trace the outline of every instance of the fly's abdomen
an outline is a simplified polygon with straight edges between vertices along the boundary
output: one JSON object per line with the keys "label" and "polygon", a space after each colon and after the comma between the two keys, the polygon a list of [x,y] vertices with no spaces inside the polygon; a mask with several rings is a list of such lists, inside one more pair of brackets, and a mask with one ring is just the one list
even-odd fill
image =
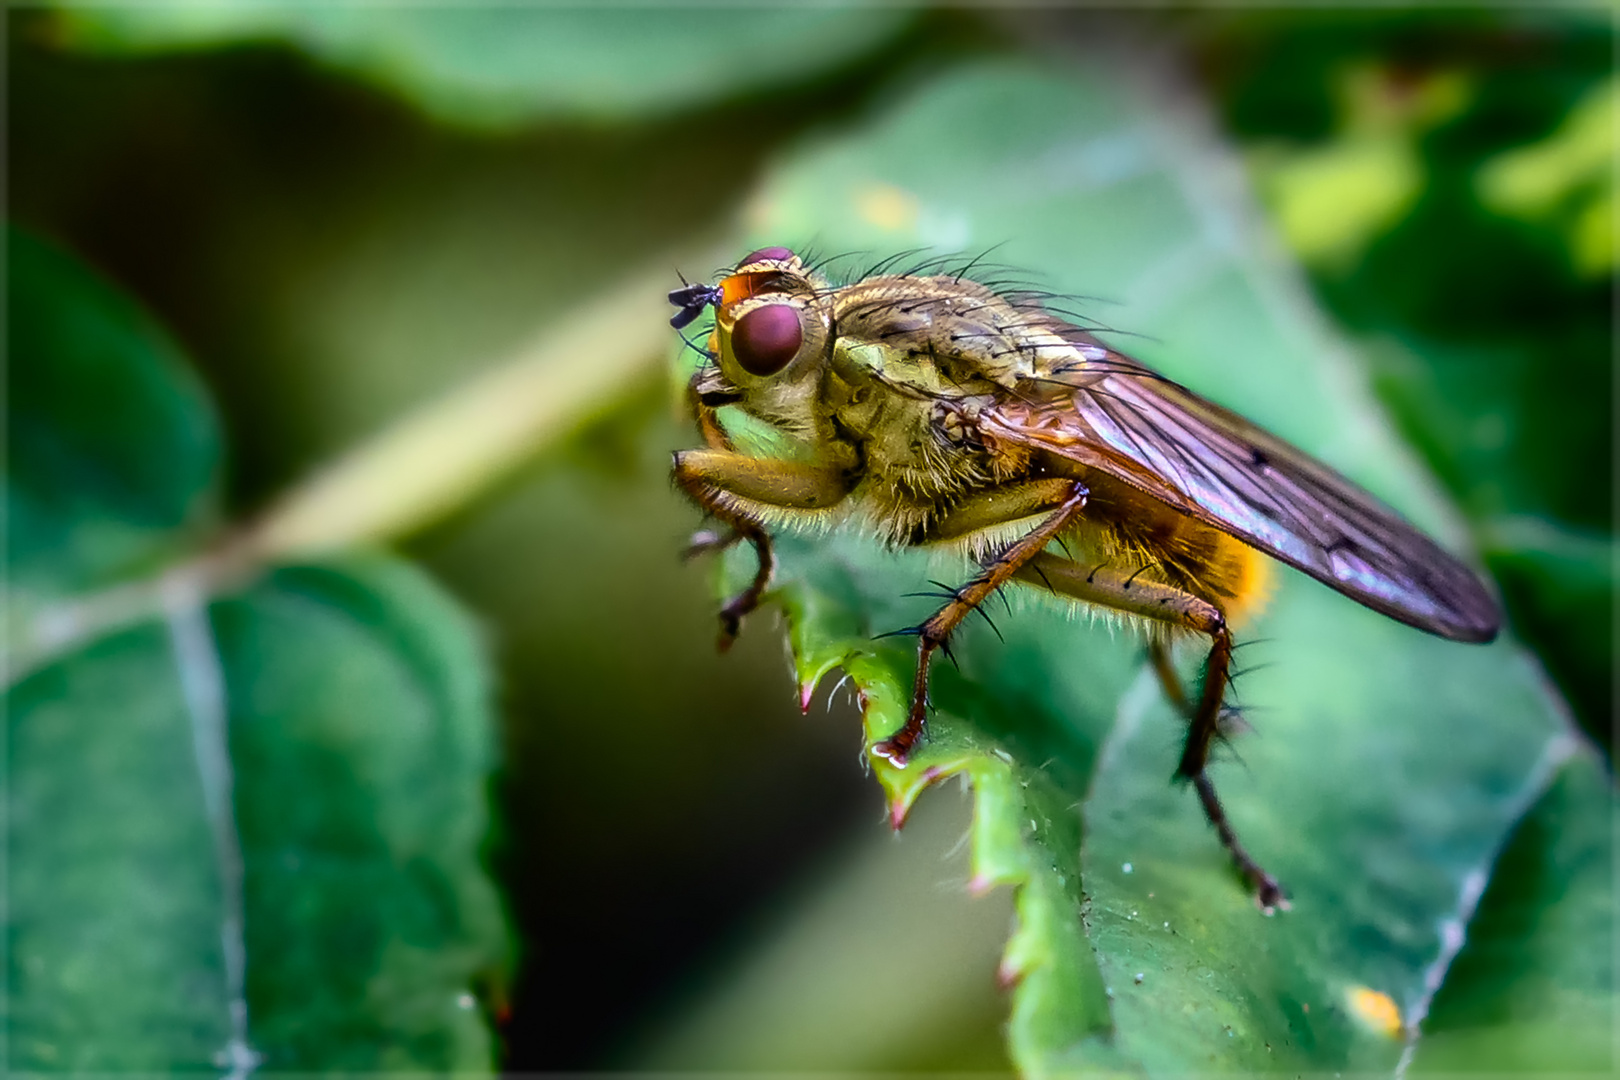
{"label": "fly's abdomen", "polygon": [[1142,580],[1173,586],[1206,600],[1220,610],[1229,624],[1241,625],[1260,613],[1272,589],[1272,571],[1268,559],[1255,549],[1111,477],[1082,467],[1091,493],[1084,512],[1074,527],[1070,545],[1077,560],[1140,572]]}

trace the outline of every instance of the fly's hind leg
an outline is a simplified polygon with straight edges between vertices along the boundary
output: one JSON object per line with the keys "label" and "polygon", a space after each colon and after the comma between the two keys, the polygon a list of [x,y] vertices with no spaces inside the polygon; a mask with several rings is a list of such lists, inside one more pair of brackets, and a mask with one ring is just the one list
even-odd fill
{"label": "fly's hind leg", "polygon": [[[1148,645],[1149,661],[1168,701],[1192,726],[1199,720],[1203,699],[1196,704],[1190,701],[1174,665],[1169,643],[1162,639],[1152,639]],[[1195,755],[1206,759],[1212,742],[1216,738],[1226,739],[1249,728],[1239,709],[1223,703],[1218,704],[1213,731],[1200,724],[1198,730],[1204,740]],[[1177,771],[1179,775],[1184,776],[1193,763],[1185,759]],[[1234,679],[1229,670],[1224,681],[1225,687],[1230,687]],[[1195,750],[1190,747],[1184,750],[1184,759]]]}
{"label": "fly's hind leg", "polygon": [[1289,906],[1280,884],[1253,859],[1239,841],[1206,770],[1211,744],[1219,733],[1223,715],[1224,697],[1229,682],[1233,643],[1224,617],[1216,606],[1188,592],[1104,566],[1088,570],[1077,563],[1042,552],[1016,574],[1021,580],[1073,598],[1201,633],[1212,641],[1198,700],[1190,701],[1162,644],[1154,643],[1151,659],[1169,700],[1189,718],[1189,731],[1176,775],[1192,782],[1204,812],[1239,869],[1255,890],[1257,902],[1267,911]]}
{"label": "fly's hind leg", "polygon": [[1171,661],[1168,648],[1163,642],[1155,641],[1150,646],[1150,660],[1168,699],[1189,721],[1189,733],[1176,775],[1193,783],[1204,812],[1241,871],[1255,889],[1258,902],[1267,910],[1289,906],[1281,887],[1245,850],[1225,812],[1206,769],[1211,744],[1224,725],[1234,721],[1235,715],[1217,699],[1212,706],[1208,701],[1213,687],[1230,685],[1231,635],[1224,627],[1206,662],[1203,693],[1196,705],[1189,700]]}

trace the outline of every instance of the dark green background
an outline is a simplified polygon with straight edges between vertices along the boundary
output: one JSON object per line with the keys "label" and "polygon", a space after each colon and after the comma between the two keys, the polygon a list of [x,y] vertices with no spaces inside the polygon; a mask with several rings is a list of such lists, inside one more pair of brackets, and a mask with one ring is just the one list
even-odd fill
{"label": "dark green background", "polygon": [[[732,12],[679,9],[638,53],[622,24],[587,25],[573,50],[597,50],[621,94],[569,75],[553,86],[537,75],[516,106],[440,92],[432,64],[411,65],[410,41],[440,39],[404,26],[392,66],[352,58],[353,33],[340,27],[294,50],[275,26],[167,52],[116,25],[77,35],[46,11],[9,12],[10,196],[13,219],[79,253],[145,305],[179,342],[223,413],[223,517],[238,519],[393,417],[431,401],[652,253],[733,230],[739,202],[792,147],[880,116],[902,94],[982,58],[1034,64],[1071,43],[1171,63],[1251,160],[1263,195],[1275,161],[1344,142],[1346,71],[1369,68],[1396,89],[1458,71],[1470,87],[1463,107],[1406,138],[1422,165],[1417,198],[1343,259],[1310,264],[1324,306],[1357,339],[1388,415],[1461,507],[1508,603],[1513,629],[1533,647],[1591,735],[1612,744],[1612,272],[1579,272],[1563,229],[1574,203],[1538,221],[1509,218],[1480,203],[1475,176],[1496,154],[1550,137],[1584,97],[1612,77],[1613,38],[1596,16],[1247,14],[1133,18],[1077,12],[845,14],[824,31],[727,28]],[[402,545],[481,620],[494,659],[504,729],[495,864],[522,950],[502,1033],[513,1068],[582,1068],[634,1061],[648,1034],[739,946],[738,930],[818,879],[878,811],[855,760],[856,723],[846,710],[800,719],[783,685],[778,645],[762,624],[724,661],[712,655],[708,580],[674,557],[696,517],[667,488],[665,451],[692,438],[670,411],[665,381],[652,371],[610,417]],[[930,1059],[929,1038],[895,1064],[996,1062],[994,1001],[949,1031],[959,1049]],[[463,54],[521,85],[534,63],[489,43],[516,32],[469,32]],[[1535,522],[1537,543],[1514,542],[1501,525]],[[1472,436],[1488,414],[1502,437]],[[937,168],[952,168],[953,147],[939,146]]]}

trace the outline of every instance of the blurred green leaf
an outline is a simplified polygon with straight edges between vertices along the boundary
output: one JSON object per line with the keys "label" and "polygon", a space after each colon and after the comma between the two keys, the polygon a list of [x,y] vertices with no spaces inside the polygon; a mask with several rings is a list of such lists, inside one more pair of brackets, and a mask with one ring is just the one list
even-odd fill
{"label": "blurred green leaf", "polygon": [[1613,628],[1609,617],[1615,593],[1613,541],[1604,529],[1568,522],[1564,516],[1595,487],[1591,470],[1570,468],[1561,460],[1582,444],[1607,438],[1605,414],[1582,406],[1594,389],[1582,378],[1547,378],[1538,371],[1546,359],[1527,350],[1504,347],[1458,349],[1429,340],[1411,345],[1384,339],[1361,350],[1376,388],[1417,450],[1430,460],[1475,525],[1481,547],[1502,588],[1521,635],[1541,645],[1542,661],[1567,692],[1600,743],[1612,740],[1606,703],[1612,688]]}
{"label": "blurred green leaf", "polygon": [[1324,147],[1268,163],[1261,169],[1278,227],[1292,250],[1308,263],[1340,264],[1356,256],[1371,238],[1382,233],[1407,212],[1423,187],[1422,162],[1405,133],[1376,131],[1333,142]]}
{"label": "blurred green leaf", "polygon": [[1572,264],[1581,274],[1594,277],[1612,274],[1617,267],[1614,239],[1616,186],[1613,164],[1616,150],[1615,115],[1620,99],[1620,79],[1613,77],[1590,92],[1570,113],[1555,133],[1537,144],[1501,153],[1482,166],[1477,179],[1481,203],[1506,215],[1532,220],[1556,217],[1562,210]]}
{"label": "blurred green leaf", "polygon": [[[1614,93],[1612,28],[1575,12],[1327,13],[1251,17],[1225,24],[1229,34],[1204,58],[1217,77],[1229,123],[1251,149],[1258,184],[1335,315],[1362,337],[1376,390],[1401,432],[1436,471],[1480,535],[1520,635],[1538,651],[1592,738],[1611,747],[1613,574],[1601,585],[1583,557],[1505,543],[1499,521],[1541,519],[1543,532],[1611,542],[1612,503],[1612,257],[1613,183],[1606,183]],[[1364,250],[1358,259],[1314,259],[1309,230],[1336,236],[1350,228],[1331,196],[1339,176],[1310,166],[1347,158],[1379,127],[1404,131],[1401,144],[1424,181],[1415,201],[1356,240]],[[1376,92],[1354,109],[1341,93],[1337,135],[1330,131],[1328,98],[1358,72]],[[1304,210],[1305,233],[1292,225],[1290,207]],[[1361,197],[1392,183],[1386,174]]]}
{"label": "blurred green leaf", "polygon": [[491,1039],[471,990],[499,980],[505,953],[503,917],[480,856],[489,831],[486,785],[494,762],[489,679],[477,635],[463,613],[432,582],[398,561],[378,559],[326,568],[282,570],[244,596],[216,604],[213,617],[230,709],[232,761],[238,775],[237,815],[246,859],[248,987],[252,1042],[272,1069],[485,1069],[494,1063]]}
{"label": "blurred green leaf", "polygon": [[135,7],[69,7],[59,13],[64,41],[87,50],[121,53],[214,49],[247,43],[285,43],[332,67],[398,93],[444,121],[498,131],[557,116],[604,120],[666,114],[739,94],[798,82],[867,54],[892,37],[915,17],[903,8],[732,8],[705,10],[679,4],[603,8],[532,6],[341,6],[217,2]]}
{"label": "blurred green leaf", "polygon": [[160,556],[174,553],[189,527],[202,523],[209,509],[221,453],[218,423],[204,390],[167,335],[130,300],[71,257],[26,232],[8,228],[8,456],[5,481],[9,579],[12,604],[34,602],[44,594],[83,591],[152,566]]}
{"label": "blurred green leaf", "polygon": [[1255,171],[1280,233],[1296,255],[1306,264],[1331,266],[1351,263],[1371,239],[1386,232],[1406,215],[1425,185],[1425,164],[1418,149],[1421,135],[1464,109],[1471,92],[1470,81],[1455,71],[1437,72],[1415,80],[1380,65],[1363,62],[1345,68],[1334,87],[1339,102],[1338,137],[1308,148],[1287,148],[1272,144],[1256,155]]}
{"label": "blurred green leaf", "polygon": [[[505,954],[503,918],[479,856],[488,831],[485,785],[492,765],[489,685],[476,634],[456,607],[416,572],[384,559],[278,573],[210,607],[213,563],[199,559],[80,601],[41,590],[32,625],[56,628],[7,695],[8,1066],[29,1070],[94,1072],[245,1068],[257,1058],[283,1069],[489,1069],[494,1054],[474,983],[498,983]],[[54,516],[24,504],[39,524],[12,541],[12,559],[68,569],[33,579],[60,589],[142,571],[161,549],[178,554],[171,531],[187,521],[215,473],[214,414],[177,355],[132,314],[132,305],[67,257],[26,240],[13,243],[12,313],[28,342],[26,392],[11,399],[13,431],[29,452],[12,455],[12,499],[51,478]],[[104,560],[107,536],[143,538],[142,559]]]}
{"label": "blurred green leaf", "polygon": [[1544,651],[1542,659],[1552,677],[1581,696],[1576,701],[1589,710],[1583,718],[1587,732],[1612,754],[1612,717],[1603,707],[1612,693],[1615,629],[1608,617],[1613,610],[1616,592],[1615,543],[1610,536],[1563,528],[1542,519],[1510,517],[1488,521],[1483,531],[1490,563],[1514,612],[1521,632],[1526,638],[1559,645]]}
{"label": "blurred green leaf", "polygon": [[[1395,624],[1291,572],[1283,572],[1269,613],[1247,632],[1238,695],[1260,731],[1235,746],[1247,768],[1215,767],[1231,813],[1249,846],[1293,890],[1294,912],[1268,921],[1255,911],[1189,793],[1169,785],[1181,729],[1128,642],[1099,635],[1026,595],[1021,610],[993,611],[1006,642],[973,625],[954,643],[961,666],[936,668],[930,740],[905,771],[874,763],[898,821],[925,785],[964,772],[976,790],[973,888],[1016,885],[1019,924],[1001,968],[1014,990],[1010,1039],[1014,1063],[1034,1076],[1082,1067],[1148,1073],[1366,1070],[1392,1068],[1402,1054],[1401,1024],[1424,1013],[1504,836],[1578,747],[1536,667],[1509,639],[1485,648],[1446,643]],[[757,205],[754,241],[889,252],[915,246],[976,251],[1004,242],[990,258],[1063,293],[1118,298],[1108,309],[1080,300],[1112,326],[1153,337],[1118,339],[1125,349],[1322,456],[1433,529],[1455,535],[1450,516],[1370,403],[1363,377],[1255,228],[1239,174],[1192,118],[1093,64],[1071,79],[996,67],[950,75],[857,133],[810,148],[781,167]],[[904,598],[941,572],[922,555],[887,555],[858,540],[784,538],[777,596],[789,614],[798,678],[806,688],[837,667],[850,673],[862,696],[869,740],[898,728],[910,692],[911,646],[872,638],[925,616],[928,601]],[[752,570],[741,552],[726,565],[733,584]],[[947,169],[935,150],[954,147]]]}
{"label": "blurred green leaf", "polygon": [[8,695],[8,829],[9,1067],[76,1072],[207,1068],[230,1036],[220,939],[223,915],[202,792],[192,755],[190,726],[169,643],[161,625],[149,625],[105,639],[32,675]]}

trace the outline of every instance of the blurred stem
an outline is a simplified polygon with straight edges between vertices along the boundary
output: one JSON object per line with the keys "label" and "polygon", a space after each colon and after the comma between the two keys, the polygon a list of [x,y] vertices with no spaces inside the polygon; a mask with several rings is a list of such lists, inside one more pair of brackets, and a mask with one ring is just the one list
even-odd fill
{"label": "blurred stem", "polygon": [[[257,563],[307,558],[407,534],[460,507],[541,450],[598,413],[664,357],[671,342],[666,294],[674,281],[673,262],[659,261],[582,305],[561,323],[547,328],[512,357],[445,398],[407,416],[314,475],[277,501],[239,539]],[[713,257],[685,265],[714,265]]]}
{"label": "blurred stem", "polygon": [[159,614],[168,591],[186,587],[208,597],[252,579],[267,565],[319,558],[347,548],[400,538],[468,504],[525,462],[606,409],[665,357],[671,341],[666,294],[676,279],[675,267],[713,267],[726,257],[700,248],[698,255],[650,260],[617,284],[577,306],[570,316],[541,330],[516,353],[452,393],[403,418],[289,490],[257,518],[230,531],[218,545],[147,580],[124,583],[91,595],[65,598],[28,614],[13,630],[0,665],[0,680],[6,685],[84,641]]}

